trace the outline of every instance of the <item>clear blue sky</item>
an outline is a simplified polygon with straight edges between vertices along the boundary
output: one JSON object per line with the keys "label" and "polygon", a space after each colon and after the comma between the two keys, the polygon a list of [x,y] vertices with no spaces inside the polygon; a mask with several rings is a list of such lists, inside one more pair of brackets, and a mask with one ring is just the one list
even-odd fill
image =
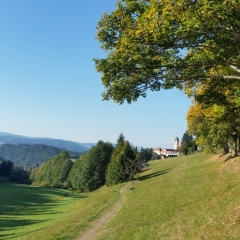
{"label": "clear blue sky", "polygon": [[83,142],[96,142],[100,140],[115,142],[121,131],[134,146],[143,147],[160,147],[173,148],[173,141],[177,135],[180,139],[187,128],[186,114],[191,102],[183,93],[177,90],[172,90],[156,92],[150,92],[146,98],[142,98],[130,105],[126,104],[119,105],[111,101],[102,101],[101,94],[104,90],[101,83],[100,74],[96,72],[93,58],[101,58],[106,54],[99,48],[100,44],[95,38],[97,24],[104,12],[112,12],[115,8],[116,0],[33,0],[0,0],[0,7],[0,131],[34,137],[48,137]]}

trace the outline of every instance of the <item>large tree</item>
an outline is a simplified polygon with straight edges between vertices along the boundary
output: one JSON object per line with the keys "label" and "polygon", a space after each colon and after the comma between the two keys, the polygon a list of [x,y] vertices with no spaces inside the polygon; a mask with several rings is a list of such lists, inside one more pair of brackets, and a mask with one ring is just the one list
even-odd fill
{"label": "large tree", "polygon": [[81,175],[82,173],[81,184],[81,189],[85,192],[87,192],[95,190],[99,188],[105,184],[105,180],[106,170],[111,158],[113,147],[111,143],[107,142],[99,141],[96,146],[92,147],[92,148],[86,155],[85,163],[82,170]]}
{"label": "large tree", "polygon": [[110,186],[113,185],[131,180],[133,180],[134,175],[140,170],[141,162],[139,155],[137,152],[136,148],[135,148],[127,141],[125,141],[123,134],[120,134],[119,138],[118,139],[117,144],[113,152],[110,163],[109,163],[106,174],[106,185]]}
{"label": "large tree", "polygon": [[[106,100],[111,99],[122,104],[125,100],[129,103],[136,100],[141,96],[145,97],[148,90],[157,91],[161,89],[166,89],[174,87],[182,88],[195,86],[198,82],[203,83],[210,80],[214,82],[226,82],[230,83],[240,79],[240,5],[239,1],[227,0],[200,0],[192,1],[180,0],[176,1],[172,0],[118,0],[116,10],[109,14],[104,14],[97,27],[97,38],[102,43],[101,47],[109,53],[105,59],[95,59],[97,70],[102,73],[102,82],[105,87],[105,91],[102,98]],[[219,68],[227,69],[229,73],[218,71]]]}
{"label": "large tree", "polygon": [[110,161],[113,148],[112,144],[108,142],[98,141],[97,145],[92,147],[89,152],[82,156],[81,156],[79,160],[75,161],[68,178],[71,184],[73,189],[79,190],[83,192],[87,192],[95,190],[99,188],[105,184],[105,178],[107,166]]}
{"label": "large tree", "polygon": [[220,104],[210,104],[206,105],[198,103],[194,103],[190,108],[187,115],[188,127],[188,131],[196,136],[196,141],[199,146],[204,149],[208,152],[215,153],[222,151],[226,154],[229,152],[229,144],[231,144],[232,156],[237,156],[237,142],[239,138],[240,134],[240,120],[239,116],[240,110],[236,101],[236,99],[231,99],[232,103],[222,105]]}

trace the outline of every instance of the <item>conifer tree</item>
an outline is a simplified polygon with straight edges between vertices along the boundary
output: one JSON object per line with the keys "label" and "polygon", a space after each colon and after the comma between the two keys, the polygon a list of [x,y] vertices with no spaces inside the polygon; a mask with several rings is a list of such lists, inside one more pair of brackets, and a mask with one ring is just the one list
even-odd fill
{"label": "conifer tree", "polygon": [[127,141],[126,142],[124,137],[121,133],[118,139],[116,147],[113,152],[111,160],[108,166],[106,177],[106,185],[110,186],[113,185],[131,180],[133,175],[133,168],[134,170],[136,165],[137,166],[140,159],[138,156],[136,149]]}

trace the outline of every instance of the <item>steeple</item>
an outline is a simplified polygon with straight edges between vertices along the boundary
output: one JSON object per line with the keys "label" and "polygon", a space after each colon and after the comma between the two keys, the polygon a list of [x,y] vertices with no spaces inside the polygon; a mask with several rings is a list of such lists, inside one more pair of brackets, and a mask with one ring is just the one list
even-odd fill
{"label": "steeple", "polygon": [[178,150],[179,148],[179,139],[177,136],[174,141],[174,150]]}

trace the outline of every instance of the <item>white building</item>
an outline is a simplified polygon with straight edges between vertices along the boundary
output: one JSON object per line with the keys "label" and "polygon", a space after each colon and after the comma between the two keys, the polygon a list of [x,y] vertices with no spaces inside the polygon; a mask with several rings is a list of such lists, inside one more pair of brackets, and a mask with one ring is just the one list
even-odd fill
{"label": "white building", "polygon": [[166,157],[179,156],[180,154],[178,148],[179,150],[179,139],[177,136],[174,141],[174,149],[170,149],[157,147],[158,148],[153,148],[153,152],[154,152],[160,156]]}

